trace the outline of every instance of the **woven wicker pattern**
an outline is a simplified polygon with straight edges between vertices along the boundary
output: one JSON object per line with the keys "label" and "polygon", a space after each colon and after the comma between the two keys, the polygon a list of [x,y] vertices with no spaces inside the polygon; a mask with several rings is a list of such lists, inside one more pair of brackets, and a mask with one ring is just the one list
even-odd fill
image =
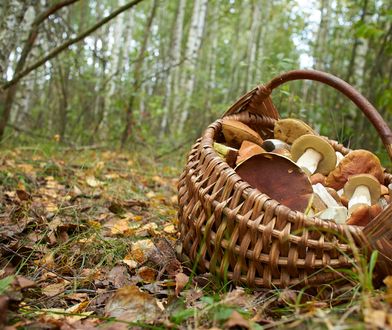
{"label": "woven wicker pattern", "polygon": [[[221,132],[222,120],[218,119],[207,128],[203,135],[196,143],[189,154],[186,167],[179,181],[178,190],[180,230],[184,253],[196,263],[201,272],[210,272],[224,279],[254,287],[285,287],[293,285],[313,285],[330,282],[341,276],[336,269],[351,266],[352,245],[362,247],[368,244],[367,238],[360,227],[341,225],[315,218],[310,218],[299,212],[291,210],[251,186],[240,178],[233,169],[224,162],[213,149],[213,143]],[[238,120],[257,129],[263,137],[271,137],[275,120],[278,115],[269,96],[272,89],[261,86],[251,91],[237,101],[225,114],[225,118]],[[326,138],[336,151],[346,154],[349,150],[336,142]],[[392,183],[392,175],[386,174],[386,184]]]}

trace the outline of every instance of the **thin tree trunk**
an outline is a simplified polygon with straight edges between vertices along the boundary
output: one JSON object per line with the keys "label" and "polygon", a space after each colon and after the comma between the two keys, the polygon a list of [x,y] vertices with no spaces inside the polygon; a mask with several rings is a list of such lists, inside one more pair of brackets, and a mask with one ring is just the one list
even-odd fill
{"label": "thin tree trunk", "polygon": [[188,63],[184,70],[186,75],[184,84],[185,88],[185,98],[178,126],[178,133],[182,132],[186,121],[189,115],[191,100],[195,84],[196,74],[196,69],[199,50],[201,45],[204,28],[208,2],[207,0],[195,0],[190,29],[187,44],[186,54],[185,58]]}
{"label": "thin tree trunk", "polygon": [[158,0],[154,0],[150,14],[147,21],[146,28],[143,39],[140,49],[139,55],[135,63],[134,68],[134,76],[133,83],[131,89],[131,94],[128,101],[125,111],[125,127],[121,139],[121,148],[125,148],[124,147],[127,141],[132,132],[133,120],[133,113],[136,101],[138,91],[140,90],[142,67],[144,58],[148,42],[148,39],[151,33],[151,27],[156,13]]}
{"label": "thin tree trunk", "polygon": [[254,70],[257,51],[257,39],[260,32],[261,22],[261,8],[262,4],[260,0],[256,0],[253,9],[252,21],[249,35],[247,49],[247,65],[245,78],[243,88],[245,90],[249,89],[249,84],[252,83],[253,85],[253,74]]}
{"label": "thin tree trunk", "polygon": [[[168,76],[168,81],[166,85],[166,90],[163,108],[164,110],[161,126],[160,135],[163,136],[166,132],[167,134],[169,117],[173,110],[176,111],[177,102],[176,102],[178,87],[178,79],[179,69],[178,65],[180,61],[181,57],[181,44],[183,32],[183,25],[186,1],[184,0],[178,0],[178,4],[175,17],[175,22],[172,35],[171,47],[170,56],[170,64]],[[175,98],[173,100],[172,94]]]}

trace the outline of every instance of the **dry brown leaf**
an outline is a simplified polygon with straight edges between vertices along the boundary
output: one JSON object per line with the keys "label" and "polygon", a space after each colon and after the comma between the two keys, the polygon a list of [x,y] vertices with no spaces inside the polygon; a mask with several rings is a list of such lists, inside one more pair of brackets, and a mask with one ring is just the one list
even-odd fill
{"label": "dry brown leaf", "polygon": [[135,235],[135,236],[140,237],[155,236],[159,233],[157,230],[158,227],[156,223],[148,223],[136,230]]}
{"label": "dry brown leaf", "polygon": [[109,317],[114,317],[120,320],[124,320],[128,322],[145,321],[143,322],[151,323],[157,320],[157,316],[161,315],[161,311],[155,298],[149,294],[140,290],[136,285],[132,285],[121,288],[117,291],[114,296],[110,299],[105,308],[105,315]]}
{"label": "dry brown leaf", "polygon": [[72,293],[64,296],[64,297],[66,300],[70,300],[82,302],[88,300],[88,294],[86,293]]}
{"label": "dry brown leaf", "polygon": [[112,269],[111,270],[108,275],[107,278],[112,285],[116,288],[119,288],[130,284],[130,277],[128,273],[127,268],[124,266],[117,265]]}
{"label": "dry brown leaf", "polygon": [[157,275],[157,271],[154,269],[146,266],[142,266],[138,271],[138,275],[144,282],[151,283],[155,281]]}
{"label": "dry brown leaf", "polygon": [[367,308],[363,310],[364,319],[365,323],[375,328],[379,328],[384,329],[386,324],[387,314],[384,310],[376,310],[369,308]]}
{"label": "dry brown leaf", "polygon": [[15,191],[17,192],[16,193],[18,197],[21,201],[26,201],[31,199],[31,195],[27,192],[24,190],[19,189]]}
{"label": "dry brown leaf", "polygon": [[182,273],[179,273],[175,275],[175,281],[176,283],[175,292],[178,297],[179,294],[182,290],[187,284],[189,280],[189,278],[186,274]]}
{"label": "dry brown leaf", "polygon": [[132,243],[131,250],[131,255],[133,259],[139,263],[145,262],[147,259],[148,255],[155,247],[154,243],[149,239],[145,239]]}
{"label": "dry brown leaf", "polygon": [[126,256],[122,261],[123,263],[127,265],[130,270],[135,269],[138,265],[138,263],[134,260],[128,258],[130,257]]}
{"label": "dry brown leaf", "polygon": [[31,288],[36,286],[36,283],[33,281],[22,276],[18,275],[15,278],[14,282],[13,284],[22,290],[24,289]]}
{"label": "dry brown leaf", "polygon": [[69,282],[65,281],[62,282],[48,285],[46,287],[42,288],[42,292],[45,296],[52,297],[53,297],[65,291],[65,288],[68,286]]}
{"label": "dry brown leaf", "polygon": [[34,167],[32,165],[28,164],[18,164],[17,167],[25,173],[28,174],[34,174],[35,172]]}

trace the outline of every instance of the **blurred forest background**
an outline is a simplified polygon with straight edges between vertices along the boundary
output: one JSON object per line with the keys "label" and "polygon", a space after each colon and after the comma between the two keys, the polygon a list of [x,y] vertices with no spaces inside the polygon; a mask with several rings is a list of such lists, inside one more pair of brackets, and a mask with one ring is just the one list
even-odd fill
{"label": "blurred forest background", "polygon": [[[392,3],[387,0],[188,0],[99,0],[7,0],[0,2],[0,137],[3,144],[55,139],[67,145],[99,145],[130,148],[149,146],[163,151],[190,145],[208,124],[220,116],[244,92],[284,71],[300,68],[312,68],[327,71],[344,79],[361,91],[377,108],[387,123],[391,123],[392,113]],[[353,148],[370,148],[386,160],[381,141],[366,120],[350,102],[329,87],[309,82],[291,82],[273,93],[273,100],[281,115],[301,118],[323,133]]]}

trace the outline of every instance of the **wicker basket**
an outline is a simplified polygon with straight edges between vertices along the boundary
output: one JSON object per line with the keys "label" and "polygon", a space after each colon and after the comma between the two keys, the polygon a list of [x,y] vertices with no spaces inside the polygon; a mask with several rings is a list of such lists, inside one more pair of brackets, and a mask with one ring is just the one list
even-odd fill
{"label": "wicker basket", "polygon": [[[179,219],[183,251],[197,267],[200,272],[209,272],[223,279],[252,287],[277,287],[317,285],[324,283],[330,283],[341,276],[339,269],[353,266],[353,250],[359,248],[364,253],[377,247],[385,256],[380,263],[380,271],[387,272],[392,250],[388,234],[392,234],[392,203],[366,227],[350,226],[308,217],[300,212],[291,210],[250,185],[239,177],[233,169],[219,157],[213,148],[213,142],[221,131],[222,119],[218,119],[210,125],[192,148],[184,171],[179,181]],[[258,131],[263,138],[270,138],[273,134],[274,122],[280,117],[271,100],[270,95],[273,89],[288,81],[306,79],[322,82],[338,90],[351,99],[366,116],[376,129],[383,141],[389,155],[392,159],[392,132],[375,108],[351,86],[342,80],[327,73],[310,70],[295,70],[283,74],[275,78],[266,85],[260,85],[243,96],[225,113],[223,117],[242,121]],[[330,144],[338,151],[346,155],[350,150],[335,141],[329,140]],[[392,175],[386,172],[385,179],[386,186],[392,182]]]}

